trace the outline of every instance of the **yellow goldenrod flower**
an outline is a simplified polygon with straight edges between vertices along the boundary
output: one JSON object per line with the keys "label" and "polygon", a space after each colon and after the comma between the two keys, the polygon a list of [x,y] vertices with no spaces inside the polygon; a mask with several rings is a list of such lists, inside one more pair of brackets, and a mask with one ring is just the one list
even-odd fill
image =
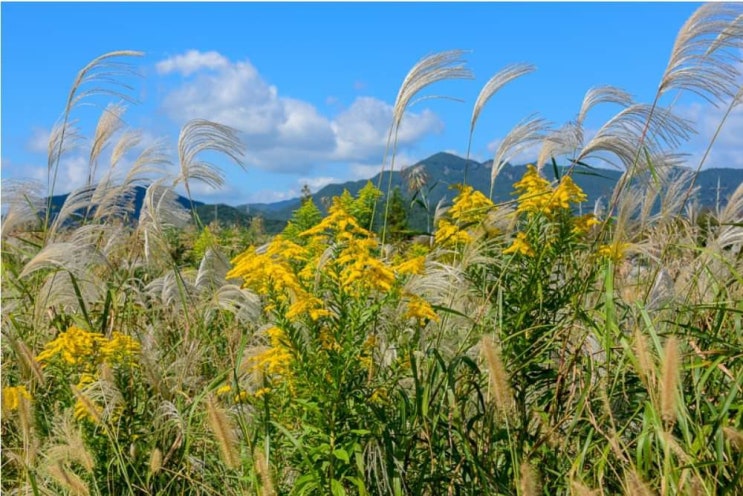
{"label": "yellow goldenrod flower", "polygon": [[265,332],[270,341],[270,346],[262,352],[252,358],[251,361],[254,369],[262,371],[269,375],[286,376],[289,372],[289,366],[293,359],[293,355],[285,343],[286,339],[284,332],[277,327],[272,327]]}
{"label": "yellow goldenrod flower", "polygon": [[428,320],[439,322],[439,317],[429,303],[418,295],[411,295],[409,300],[407,303],[407,309],[404,315],[407,318],[412,318],[416,319],[419,325],[423,325]]}
{"label": "yellow goldenrod flower", "polygon": [[82,373],[77,385],[73,387],[73,392],[76,399],[73,409],[73,415],[76,420],[87,420],[96,423],[100,422],[103,413],[103,409],[94,403],[84,392],[84,388],[97,380],[95,375],[88,373]]}
{"label": "yellow goldenrod flower", "polygon": [[31,396],[25,386],[22,385],[18,386],[13,386],[2,388],[2,412],[5,413],[17,410],[19,408],[21,401],[25,400],[29,402],[31,401]]}
{"label": "yellow goldenrod flower", "polygon": [[616,262],[618,262],[624,259],[625,253],[631,244],[617,241],[607,245],[601,245],[598,250],[598,256],[608,258]]}
{"label": "yellow goldenrod flower", "polygon": [[474,190],[473,186],[463,186],[458,186],[459,192],[448,212],[452,219],[462,224],[478,223],[484,219],[488,212],[494,205],[484,194],[479,191]]}
{"label": "yellow goldenrod flower", "polygon": [[434,237],[434,244],[442,246],[455,246],[461,243],[466,244],[472,241],[472,237],[465,230],[461,230],[456,225],[445,219],[440,219]]}
{"label": "yellow goldenrod flower", "polygon": [[523,232],[519,232],[510,247],[506,248],[503,252],[503,254],[513,254],[518,253],[522,255],[531,257],[535,255],[534,251],[528,242],[526,236]]}
{"label": "yellow goldenrod flower", "polygon": [[216,391],[217,396],[222,396],[226,394],[229,394],[232,390],[232,386],[228,384],[221,386],[216,390]]}
{"label": "yellow goldenrod flower", "polygon": [[593,214],[588,214],[574,218],[574,226],[572,232],[578,235],[584,234],[588,233],[593,226],[601,223]]}
{"label": "yellow goldenrod flower", "polygon": [[139,354],[141,347],[140,343],[131,337],[115,330],[110,339],[104,339],[101,344],[100,349],[104,360],[122,363],[125,362],[131,362],[132,358]]}
{"label": "yellow goldenrod flower", "polygon": [[56,357],[60,357],[65,363],[72,365],[82,362],[89,361],[91,357],[95,358],[98,348],[106,341],[102,334],[86,331],[75,326],[72,326],[66,331],[62,333],[56,338],[45,346],[43,351],[35,358],[43,367]]}
{"label": "yellow goldenrod flower", "polygon": [[403,275],[414,274],[418,275],[423,274],[425,266],[425,256],[419,256],[403,262],[396,266],[396,270],[398,274]]}
{"label": "yellow goldenrod flower", "polygon": [[267,387],[263,387],[255,391],[253,394],[256,399],[258,399],[262,397],[271,391],[271,389]]}
{"label": "yellow goldenrod flower", "polygon": [[322,349],[328,351],[339,351],[342,349],[339,343],[335,339],[326,327],[320,331],[318,338]]}
{"label": "yellow goldenrod flower", "polygon": [[550,200],[553,190],[548,180],[542,178],[534,165],[528,165],[527,170],[521,180],[514,184],[514,188],[521,193],[518,199],[517,212],[536,212],[550,213]]}
{"label": "yellow goldenrod flower", "polygon": [[330,316],[332,314],[326,308],[325,310],[323,301],[316,297],[308,294],[302,294],[297,297],[297,301],[291,305],[285,316],[291,320],[295,320],[303,314],[308,314],[313,321],[317,321],[322,317]]}
{"label": "yellow goldenrod flower", "polygon": [[569,209],[571,203],[581,203],[587,199],[586,195],[570,176],[563,176],[556,188],[553,188],[549,181],[541,176],[536,168],[532,165],[528,165],[527,170],[521,180],[514,184],[514,188],[519,192],[517,212],[552,214],[557,210],[564,210]]}

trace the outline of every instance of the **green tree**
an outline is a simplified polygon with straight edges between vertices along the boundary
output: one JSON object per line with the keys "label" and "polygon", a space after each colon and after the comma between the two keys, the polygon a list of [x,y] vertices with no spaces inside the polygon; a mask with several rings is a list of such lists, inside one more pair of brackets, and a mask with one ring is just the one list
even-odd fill
{"label": "green tree", "polygon": [[306,201],[303,200],[302,205],[294,212],[283,233],[286,238],[298,243],[302,241],[299,235],[304,231],[318,224],[322,219],[322,214],[310,196]]}
{"label": "green tree", "polygon": [[409,231],[408,222],[408,216],[404,200],[399,187],[396,187],[393,191],[390,201],[387,222],[388,235],[390,241],[399,241],[403,239]]}

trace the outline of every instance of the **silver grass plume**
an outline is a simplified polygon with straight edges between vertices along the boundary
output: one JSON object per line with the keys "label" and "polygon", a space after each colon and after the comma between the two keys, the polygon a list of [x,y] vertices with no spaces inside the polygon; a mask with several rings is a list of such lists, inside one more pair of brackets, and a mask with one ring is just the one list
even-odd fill
{"label": "silver grass plume", "polygon": [[59,123],[55,126],[50,139],[47,178],[47,224],[51,208],[51,202],[59,170],[61,156],[67,147],[66,142],[69,137],[68,130],[70,130],[71,114],[74,108],[87,98],[94,95],[107,95],[116,97],[128,102],[135,101],[128,93],[133,89],[126,81],[128,77],[138,74],[130,65],[117,60],[123,57],[142,56],[142,52],[125,50],[108,52],[96,58],[86,65],[77,75],[69,92],[65,108]]}
{"label": "silver grass plume", "polygon": [[222,171],[214,165],[198,158],[201,153],[208,151],[218,152],[226,155],[237,165],[245,169],[243,158],[244,150],[236,130],[230,127],[206,120],[200,119],[195,119],[186,123],[181,130],[178,140],[178,152],[180,172],[175,181],[175,185],[183,183],[189,200],[192,201],[190,183],[195,180],[200,181],[216,189],[223,185],[224,177]]}
{"label": "silver grass plume", "polygon": [[472,141],[476,124],[482,110],[488,101],[502,88],[510,82],[522,76],[535,71],[536,67],[529,64],[510,64],[499,71],[488,80],[481,90],[476,100],[472,112],[465,167],[464,181],[466,184],[466,171],[469,160]]}
{"label": "silver grass plume", "polygon": [[703,5],[686,21],[676,38],[668,64],[661,79],[658,90],[659,96],[672,89],[681,89],[693,92],[714,103],[734,96],[737,90],[736,79],[738,73],[735,66],[741,58],[735,51],[743,47],[743,38],[741,30],[741,13],[740,4],[707,3]]}
{"label": "silver grass plume", "polygon": [[532,116],[522,121],[512,128],[499,144],[494,156],[492,164],[490,182],[490,193],[489,197],[492,199],[495,181],[500,171],[512,157],[528,149],[536,143],[544,139],[545,133],[548,128],[547,122],[544,119]]}
{"label": "silver grass plume", "polygon": [[[449,50],[426,56],[413,66],[404,79],[398,92],[393,109],[392,123],[389,131],[382,163],[382,168],[377,186],[380,190],[386,164],[387,156],[391,151],[390,170],[388,188],[391,192],[391,184],[399,130],[405,112],[416,94],[425,88],[437,82],[452,79],[472,79],[473,75],[470,70],[466,67],[462,57],[466,51],[460,50]],[[384,244],[386,232],[386,223],[388,216],[390,201],[390,195],[388,195],[385,204],[384,225],[381,240]],[[374,217],[376,210],[376,203],[371,217]]]}
{"label": "silver grass plume", "polygon": [[120,130],[123,126],[123,122],[122,117],[126,110],[126,106],[119,104],[109,104],[102,113],[97,124],[94,135],[89,157],[89,171],[86,186],[92,186],[95,180],[99,159],[104,149],[109,143],[114,134]]}
{"label": "silver grass plume", "polygon": [[499,90],[512,81],[520,77],[535,71],[536,67],[530,64],[512,64],[505,67],[495,74],[484,86],[480,92],[473,108],[470,125],[470,133],[473,133],[480,114],[485,105]]}
{"label": "silver grass plume", "polygon": [[586,117],[589,111],[598,105],[606,103],[612,103],[620,105],[625,108],[631,105],[633,102],[631,95],[622,89],[607,85],[592,88],[587,91],[582,102],[576,121],[580,128],[582,129]]}

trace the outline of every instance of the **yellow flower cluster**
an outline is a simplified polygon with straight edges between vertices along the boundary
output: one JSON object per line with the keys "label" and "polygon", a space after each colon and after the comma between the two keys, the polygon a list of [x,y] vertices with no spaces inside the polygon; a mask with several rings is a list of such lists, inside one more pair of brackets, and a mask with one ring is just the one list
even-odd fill
{"label": "yellow flower cluster", "polygon": [[581,216],[574,218],[574,226],[572,230],[574,234],[580,235],[588,233],[593,226],[600,224],[600,221],[592,214],[588,214]]}
{"label": "yellow flower cluster", "polygon": [[514,254],[518,253],[522,255],[531,257],[535,255],[534,251],[528,242],[525,233],[519,232],[516,238],[513,242],[510,247],[506,248],[503,252],[503,254]]}
{"label": "yellow flower cluster", "polygon": [[386,292],[391,289],[395,281],[394,271],[382,261],[374,255],[373,251],[377,249],[378,245],[377,241],[372,238],[359,239],[353,238],[348,240],[346,245],[339,254],[335,262],[341,268],[339,284],[342,289],[349,294],[357,296],[371,290]]}
{"label": "yellow flower cluster", "polygon": [[407,303],[407,308],[404,317],[416,319],[419,325],[423,325],[429,320],[437,322],[440,320],[438,315],[435,312],[431,305],[424,299],[416,295],[410,295],[409,299]]}
{"label": "yellow flower cluster", "polygon": [[31,396],[25,386],[22,385],[18,386],[13,386],[2,388],[2,412],[5,413],[11,412],[17,410],[20,406],[22,401],[31,401]]}
{"label": "yellow flower cluster", "polygon": [[455,197],[452,207],[447,211],[451,219],[443,218],[438,221],[434,239],[435,244],[442,246],[456,246],[460,244],[466,244],[472,241],[473,235],[466,229],[483,222],[494,205],[485,195],[470,186],[458,185],[459,194]]}
{"label": "yellow flower cluster", "polygon": [[[247,391],[241,390],[236,394],[232,395],[232,402],[236,404],[245,403],[247,402],[250,396]],[[218,397],[223,397],[233,392],[233,389],[231,385],[224,385],[215,390]],[[258,398],[257,392],[253,394]],[[261,389],[267,389],[266,387]]]}
{"label": "yellow flower cluster", "polygon": [[103,412],[101,408],[85,396],[83,392],[84,388],[96,381],[96,377],[92,374],[88,373],[83,373],[75,387],[76,392],[75,395],[77,399],[73,408],[73,412],[75,420],[85,420],[97,423],[101,417]]}
{"label": "yellow flower cluster", "polygon": [[84,364],[88,366],[93,366],[103,362],[111,364],[128,362],[140,353],[140,343],[129,336],[115,331],[110,339],[99,333],[87,331],[75,326],[74,325],[46,345],[36,358],[43,368],[55,360],[61,360],[63,364],[73,365]]}
{"label": "yellow flower cluster", "polygon": [[625,254],[630,245],[629,243],[616,241],[612,243],[607,245],[601,245],[598,250],[598,256],[608,258],[615,262],[619,262],[624,259]]}
{"label": "yellow flower cluster", "polygon": [[265,332],[270,342],[270,346],[264,351],[252,358],[252,365],[254,369],[272,376],[288,376],[290,372],[290,365],[293,359],[293,354],[286,344],[287,340],[284,331],[276,327],[272,327]]}
{"label": "yellow flower cluster", "polygon": [[449,211],[449,215],[453,219],[461,224],[469,224],[481,222],[484,219],[488,212],[495,205],[484,194],[476,190],[472,186],[460,185],[456,188],[460,191]]}
{"label": "yellow flower cluster", "polygon": [[105,341],[105,337],[99,333],[86,331],[75,326],[72,326],[66,331],[60,334],[57,338],[46,344],[43,351],[35,358],[43,367],[58,356],[65,363],[71,365],[75,365],[81,362],[87,362],[90,357],[98,353],[101,343]]}
{"label": "yellow flower cluster", "polygon": [[249,288],[260,295],[267,295],[273,292],[280,298],[286,299],[285,291],[302,292],[301,286],[289,262],[293,260],[301,260],[308,255],[304,248],[278,236],[267,248],[264,252],[258,253],[255,247],[251,247],[233,260],[233,268],[227,273],[227,278],[242,278],[244,287]]}
{"label": "yellow flower cluster", "polygon": [[517,212],[553,214],[557,210],[569,209],[571,203],[580,203],[588,199],[580,187],[576,185],[570,176],[563,177],[556,188],[553,188],[549,181],[542,177],[533,165],[528,165],[527,170],[521,180],[514,184],[514,188],[521,193],[518,198]]}

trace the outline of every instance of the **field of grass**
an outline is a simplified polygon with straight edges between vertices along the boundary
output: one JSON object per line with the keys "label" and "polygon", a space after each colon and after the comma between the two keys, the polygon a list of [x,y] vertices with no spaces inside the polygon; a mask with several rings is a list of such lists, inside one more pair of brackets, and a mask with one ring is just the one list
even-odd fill
{"label": "field of grass", "polygon": [[[161,147],[148,147],[122,172],[116,167],[138,144],[137,133],[119,128],[124,106],[108,105],[91,140],[90,181],[52,215],[49,206],[78,105],[101,92],[120,98],[116,77],[128,74],[127,52],[108,53],[82,69],[50,141],[48,185],[3,182],[2,263],[2,493],[10,495],[277,495],[281,494],[362,495],[743,495],[743,185],[703,216],[694,197],[694,170],[672,175],[677,150],[694,126],[672,114],[677,99],[692,91],[730,110],[743,102],[739,71],[743,46],[743,14],[739,4],[702,6],[681,30],[654,102],[644,105],[613,86],[590,89],[575,121],[551,130],[540,120],[524,121],[503,140],[491,171],[494,184],[501,166],[523,146],[543,142],[541,156],[516,185],[512,202],[497,204],[462,180],[446,207],[425,204],[426,177],[408,173],[411,188],[431,215],[431,238],[402,237],[388,184],[369,184],[356,195],[339,195],[324,217],[311,200],[301,205],[282,234],[268,238],[259,229],[207,227],[174,200],[176,186],[190,193],[195,180],[220,185],[220,172],[201,157],[219,152],[242,166],[242,145],[236,130],[200,119],[187,123],[178,139],[177,173],[169,174]],[[470,77],[458,50],[431,55],[412,67],[397,97],[385,165],[394,169],[396,131],[408,105],[420,91],[445,79]],[[616,163],[623,174],[608,202],[593,208],[570,176],[602,157]],[[472,128],[494,93],[532,68],[516,64],[496,74],[483,89],[473,109]],[[609,103],[622,109],[586,142],[581,123],[594,106]],[[138,185],[148,188],[140,217],[131,220],[126,199]],[[565,165],[570,172],[550,182],[541,171]],[[108,170],[100,172],[103,149],[112,151]]]}

